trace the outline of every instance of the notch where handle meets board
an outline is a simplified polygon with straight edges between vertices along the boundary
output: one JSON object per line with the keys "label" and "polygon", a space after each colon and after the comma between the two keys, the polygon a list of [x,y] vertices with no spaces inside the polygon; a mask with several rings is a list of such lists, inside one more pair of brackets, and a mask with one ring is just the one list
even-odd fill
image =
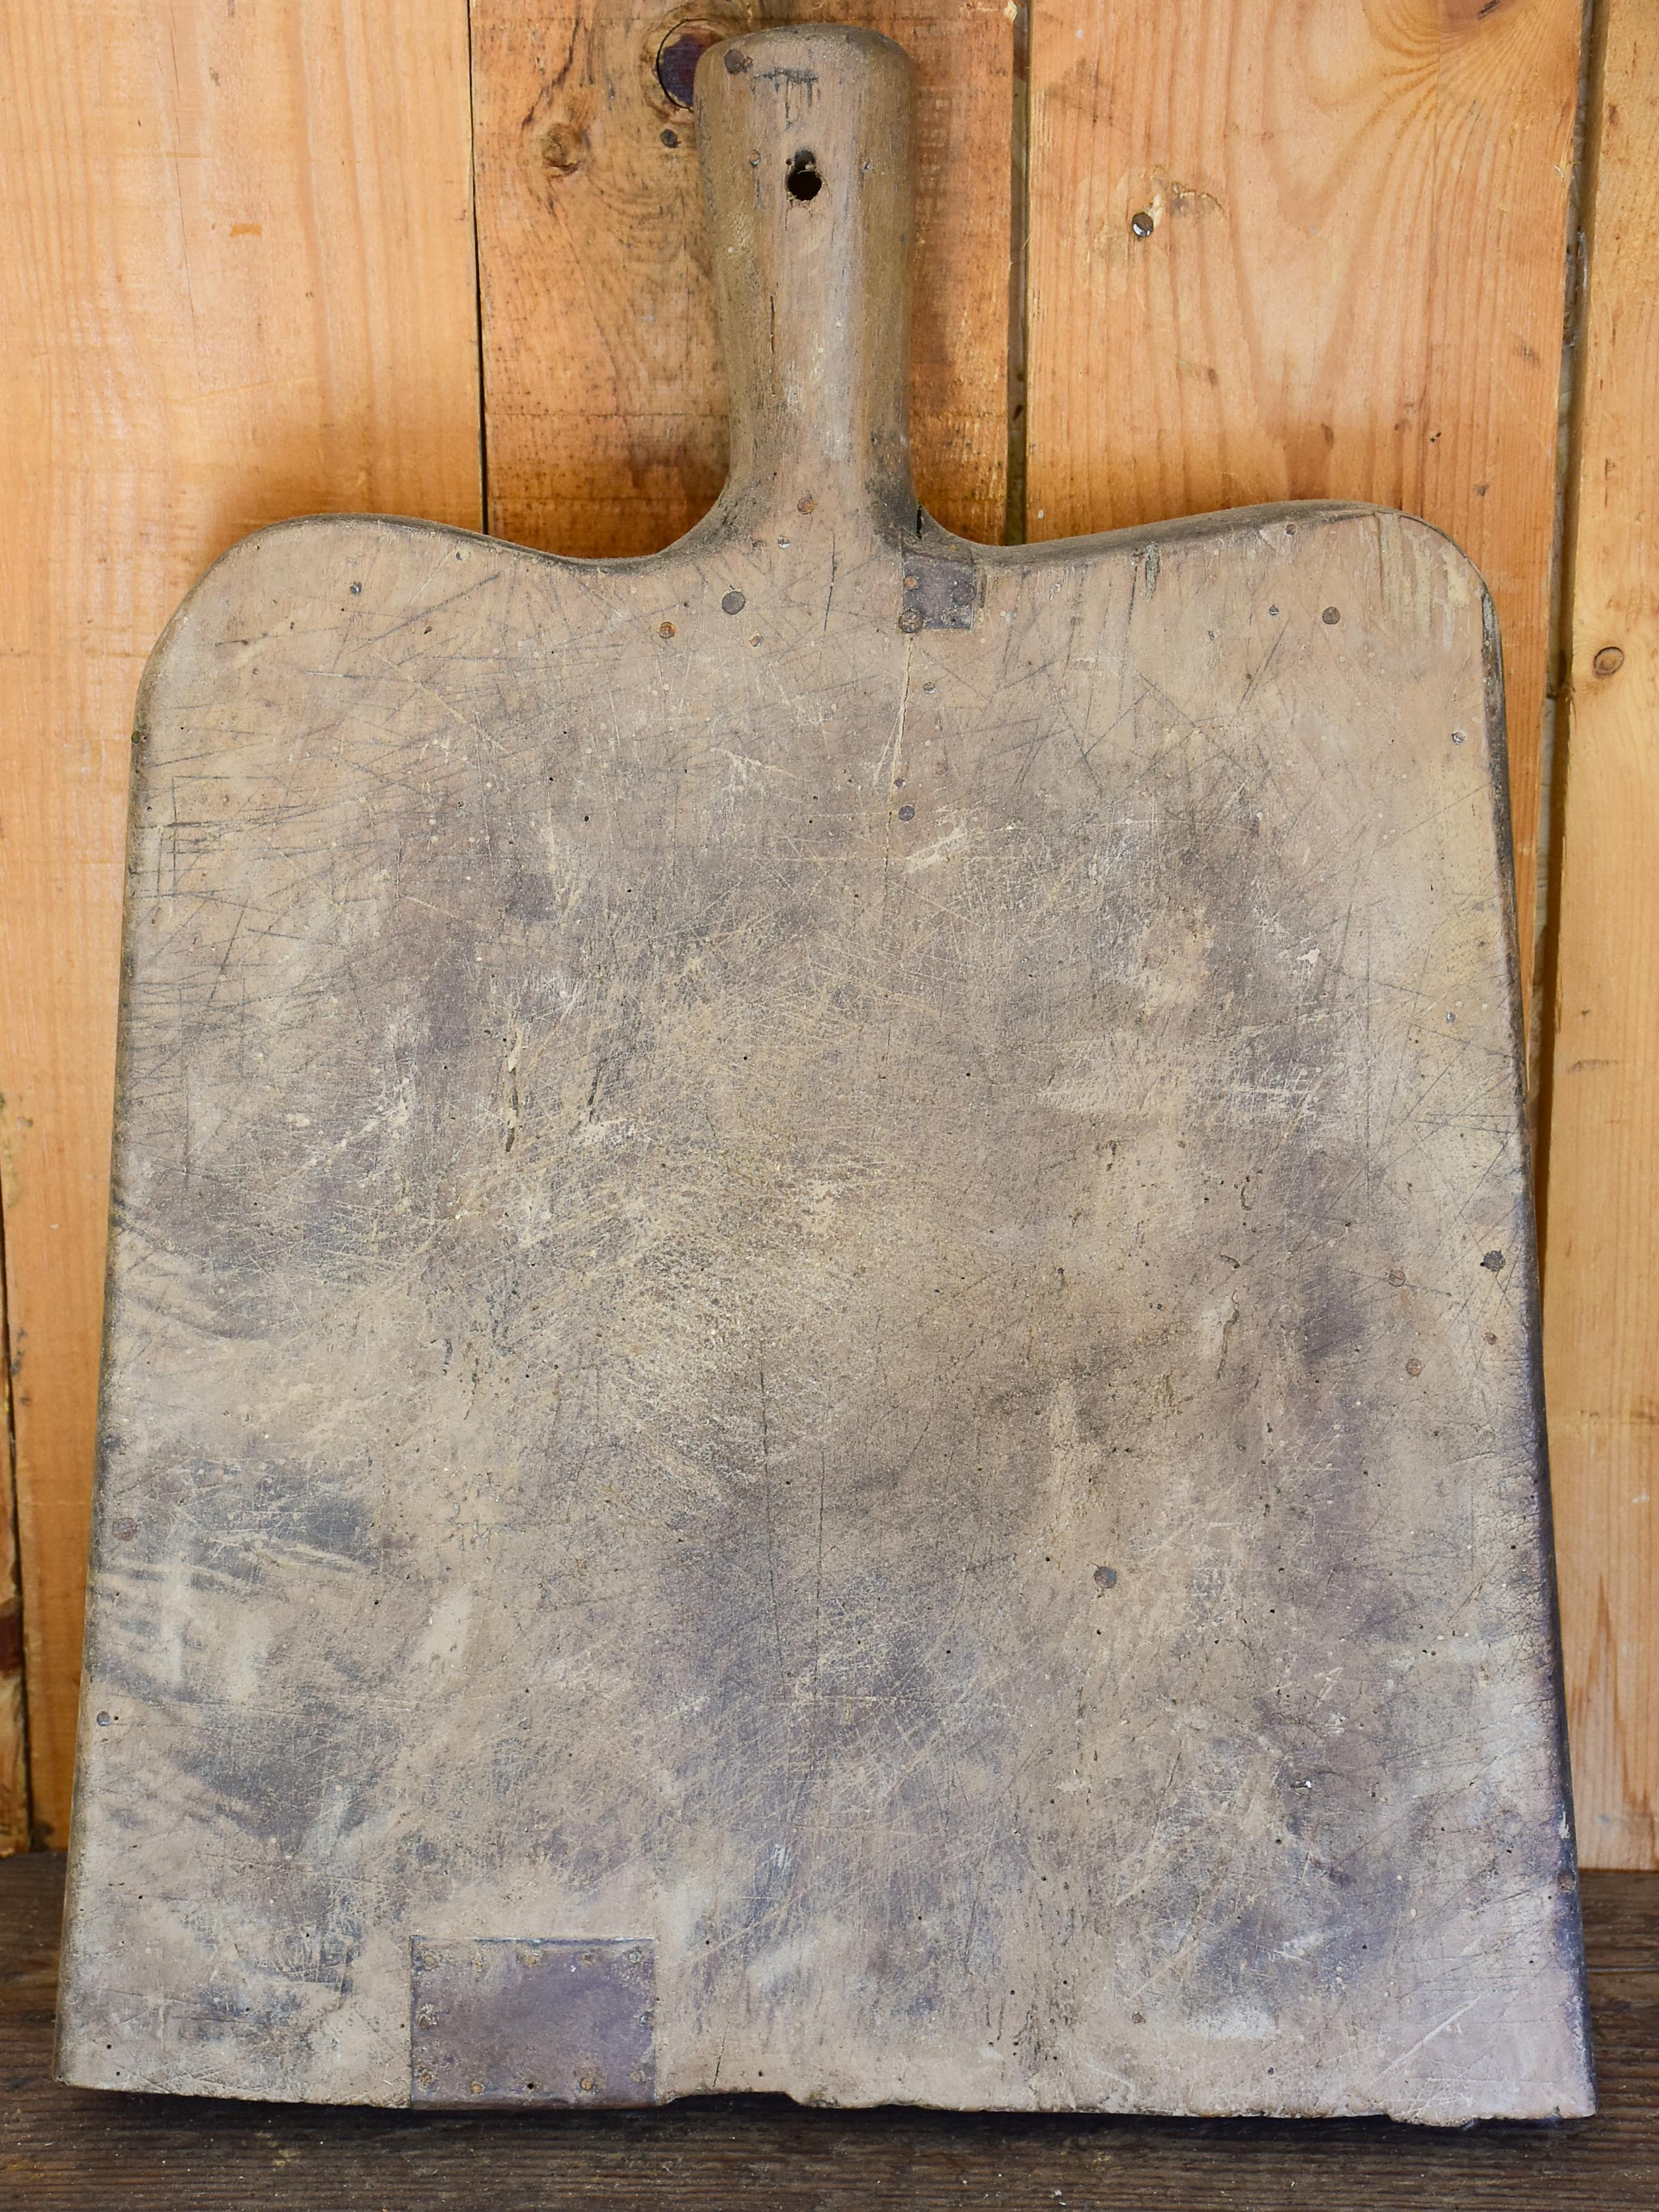
{"label": "notch where handle meets board", "polygon": [[805,500],[884,532],[915,522],[907,421],[911,245],[914,234],[914,70],[903,50],[877,33],[841,27],[783,27],[743,34],[710,48],[697,66],[696,102],[722,345],[730,392],[731,464],[723,508],[749,515],[797,510]]}

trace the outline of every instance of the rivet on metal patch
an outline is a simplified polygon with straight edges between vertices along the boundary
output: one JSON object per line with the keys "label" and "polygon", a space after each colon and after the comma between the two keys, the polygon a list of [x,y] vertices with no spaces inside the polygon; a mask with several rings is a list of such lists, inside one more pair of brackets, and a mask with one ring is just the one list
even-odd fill
{"label": "rivet on metal patch", "polygon": [[411,2103],[447,2106],[633,2106],[654,2103],[654,1945],[647,1940],[485,1939],[458,1942],[416,1938],[411,1944]]}

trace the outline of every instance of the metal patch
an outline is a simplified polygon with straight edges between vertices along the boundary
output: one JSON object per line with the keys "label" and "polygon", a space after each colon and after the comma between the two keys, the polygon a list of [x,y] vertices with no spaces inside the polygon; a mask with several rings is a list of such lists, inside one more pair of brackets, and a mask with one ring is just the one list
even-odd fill
{"label": "metal patch", "polygon": [[972,629],[978,597],[978,576],[972,559],[964,547],[960,554],[914,549],[907,554],[903,575],[903,605],[899,628],[909,635],[926,628]]}
{"label": "metal patch", "polygon": [[445,2106],[633,2106],[655,2101],[653,1944],[645,1940],[485,1939],[466,1942],[416,1939],[411,1944],[411,2103]]}

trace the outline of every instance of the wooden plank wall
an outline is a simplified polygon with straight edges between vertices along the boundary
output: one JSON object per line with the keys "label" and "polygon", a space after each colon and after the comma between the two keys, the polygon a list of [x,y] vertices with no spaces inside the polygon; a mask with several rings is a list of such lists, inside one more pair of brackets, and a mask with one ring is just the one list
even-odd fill
{"label": "wooden plank wall", "polygon": [[1150,9],[1139,0],[1043,0],[1032,33],[1030,516],[1032,536],[1065,535],[1283,497],[1354,496],[1424,515],[1471,554],[1493,591],[1504,635],[1521,937],[1530,976],[1551,599],[1565,228],[1579,75],[1577,0],[1196,0]]}
{"label": "wooden plank wall", "polygon": [[[482,465],[489,527],[567,553],[641,552],[665,544],[708,507],[720,483],[726,436],[690,115],[674,89],[700,42],[758,21],[843,16],[889,31],[917,57],[922,97],[915,401],[917,477],[934,511],[972,537],[1051,536],[1279,496],[1359,495],[1421,512],[1465,544],[1492,581],[1504,623],[1523,942],[1530,954],[1547,746],[1563,303],[1580,68],[1578,0],[810,0],[636,8],[630,0],[1,0],[15,160],[4,173],[3,441],[20,522],[0,552],[9,632],[0,814],[0,1121],[35,1812],[43,1839],[61,1840],[66,1810],[98,1323],[126,723],[141,659],[190,575],[246,528],[287,512],[375,507],[477,523]],[[1652,387],[1652,325],[1630,310],[1644,283],[1639,150],[1656,118],[1634,58],[1615,65],[1618,37],[1654,44],[1644,0],[1601,0],[1627,126],[1602,125],[1589,357],[1596,364],[1577,445],[1580,587],[1574,599],[1572,771],[1559,861],[1558,1016],[1583,1001],[1571,1074],[1548,1065],[1550,1337],[1577,1775],[1591,1862],[1654,1864],[1659,1570],[1638,1507],[1659,1395],[1649,1317],[1659,1296],[1652,1214],[1654,1119],[1641,1085],[1659,1037],[1652,936],[1620,929],[1642,906],[1644,835],[1657,805],[1652,574],[1630,557],[1649,483],[1638,426]],[[1598,622],[1626,654],[1620,675],[1587,695],[1580,660]]]}
{"label": "wooden plank wall", "polygon": [[899,40],[918,64],[920,167],[912,388],[914,462],[919,489],[944,522],[979,539],[1001,540],[1006,526],[1013,38],[1001,0],[824,0],[760,8],[726,0],[696,12],[641,9],[630,0],[473,0],[474,94],[491,530],[523,543],[580,556],[653,551],[683,532],[711,506],[725,478],[726,420],[692,116],[665,86],[658,57],[678,45],[684,72],[703,42],[763,21],[854,21]]}
{"label": "wooden plank wall", "polygon": [[148,649],[190,580],[228,544],[264,522],[309,509],[386,507],[478,524],[478,402],[465,0],[406,0],[395,18],[371,0],[0,0],[0,100],[9,152],[0,166],[0,437],[9,510],[0,551],[0,1123],[30,1747],[35,1814],[43,1841],[64,1841],[68,1813],[100,1312],[128,744],[134,690]]}
{"label": "wooden plank wall", "polygon": [[1568,550],[1569,725],[1559,799],[1559,951],[1551,1012],[1545,1218],[1547,1235],[1547,1370],[1580,1847],[1593,1864],[1659,1864],[1659,9],[1650,0],[1611,0],[1589,109],[1587,278]]}

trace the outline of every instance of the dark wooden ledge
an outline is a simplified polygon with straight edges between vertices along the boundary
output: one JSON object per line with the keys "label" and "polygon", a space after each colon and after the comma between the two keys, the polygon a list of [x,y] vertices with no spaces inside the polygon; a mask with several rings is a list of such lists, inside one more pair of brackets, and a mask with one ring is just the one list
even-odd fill
{"label": "dark wooden ledge", "polygon": [[812,2212],[892,2206],[919,2212],[990,2206],[1035,2212],[1083,2208],[1307,2212],[1455,2212],[1489,2206],[1508,2212],[1648,2212],[1659,2204],[1659,1876],[1588,1875],[1584,1912],[1602,2111],[1595,2119],[1555,2127],[1494,2126],[1449,2133],[1378,2123],[1186,2123],[810,2111],[773,2100],[706,2100],[642,2114],[525,2118],[276,2106],[65,2090],[49,2076],[63,1860],[40,1853],[0,1863],[0,2201],[27,2212],[191,2212],[214,2208],[376,2212],[575,2212],[575,2208],[673,2208],[673,2212]]}

